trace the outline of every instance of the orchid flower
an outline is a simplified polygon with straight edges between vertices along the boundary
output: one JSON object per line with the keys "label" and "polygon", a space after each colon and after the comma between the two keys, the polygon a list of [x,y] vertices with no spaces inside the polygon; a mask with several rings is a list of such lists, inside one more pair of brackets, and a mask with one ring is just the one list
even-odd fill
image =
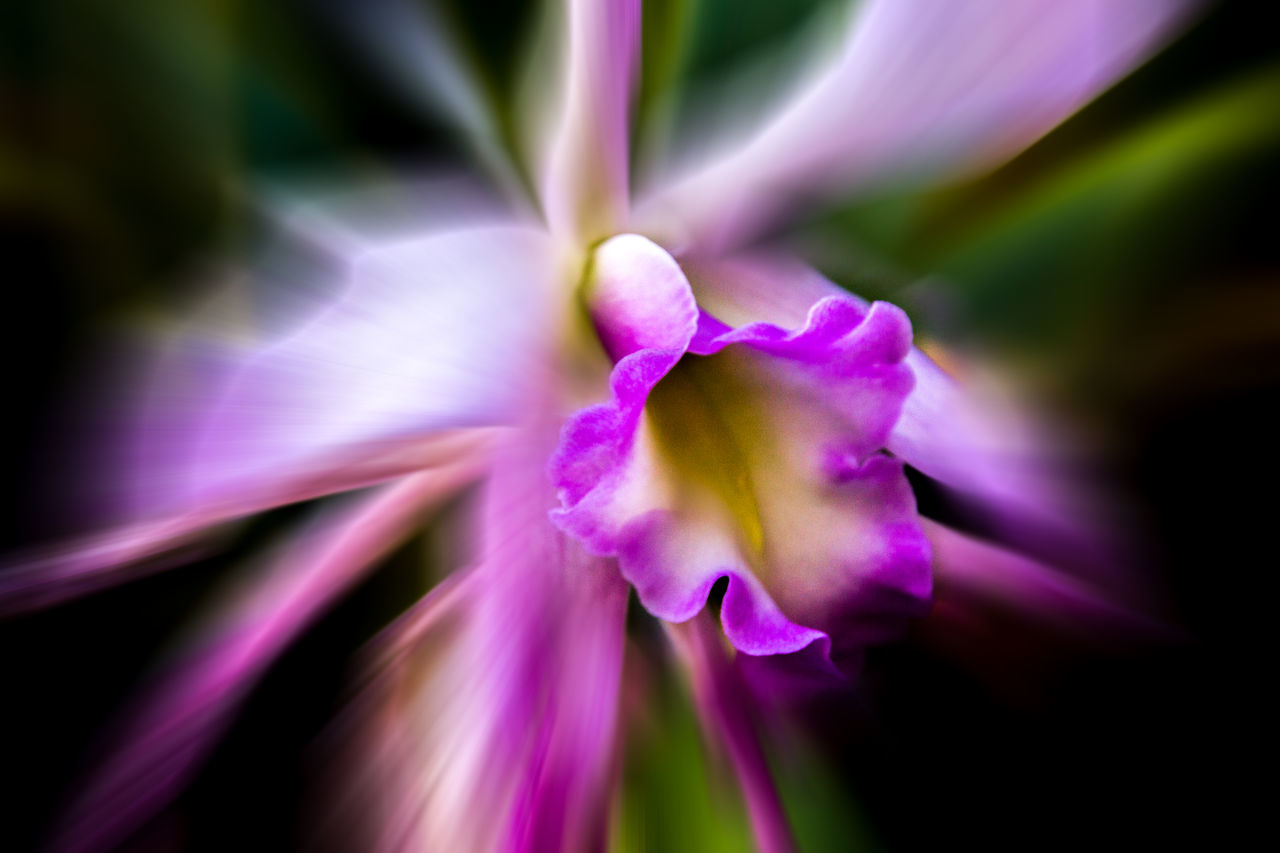
{"label": "orchid flower", "polygon": [[[124,523],[0,574],[0,610],[49,605],[157,567],[159,556],[240,518],[283,504],[352,491],[219,601],[199,638],[164,671],[65,821],[62,849],[104,849],[125,837],[172,797],[208,753],[249,688],[281,650],[449,495],[480,483],[475,558],[390,627],[371,653],[360,761],[380,769],[360,791],[364,849],[577,850],[603,846],[617,761],[618,708],[628,593],[667,628],[688,663],[708,728],[722,739],[740,776],[760,848],[785,851],[793,844],[743,707],[754,694],[730,663],[835,682],[854,675],[864,648],[892,639],[930,607],[935,577],[978,594],[1017,588],[1036,601],[1090,607],[1089,591],[1017,549],[1017,530],[1072,531],[1072,504],[1012,422],[914,346],[910,318],[894,304],[864,301],[761,239],[803,206],[904,177],[952,178],[992,168],[1035,141],[1142,60],[1185,15],[1183,1],[869,0],[857,5],[836,48],[774,111],[718,149],[658,169],[647,183],[631,188],[630,122],[642,31],[640,0],[564,0],[560,77],[543,133],[529,135],[536,213],[517,200],[516,164],[494,142],[491,122],[443,51],[419,57],[410,70],[457,119],[513,205],[482,220],[445,214],[408,238],[327,241],[345,289],[306,317],[292,310],[266,339],[233,339],[195,323],[148,363],[147,402],[135,412],[133,436],[142,452],[116,472],[144,484]],[[903,466],[910,466],[996,521],[1007,542],[982,542],[921,516]],[[355,27],[409,67],[418,43],[408,7],[379,2]],[[722,585],[717,629],[710,597]]]}

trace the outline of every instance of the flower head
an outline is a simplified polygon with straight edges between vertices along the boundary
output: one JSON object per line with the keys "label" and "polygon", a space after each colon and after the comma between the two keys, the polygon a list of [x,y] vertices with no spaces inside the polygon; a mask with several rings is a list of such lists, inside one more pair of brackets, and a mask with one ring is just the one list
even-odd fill
{"label": "flower head", "polygon": [[[784,850],[787,836],[748,728],[730,709],[748,697],[701,617],[715,586],[727,578],[718,612],[725,639],[736,653],[837,681],[853,673],[866,646],[891,639],[929,607],[935,570],[966,571],[963,535],[922,519],[903,467],[908,464],[1004,522],[1063,522],[1062,505],[1036,460],[1003,454],[1007,432],[973,396],[912,345],[911,323],[900,307],[862,300],[758,240],[802,203],[904,175],[955,174],[989,167],[1035,140],[1138,60],[1181,13],[1181,2],[974,2],[887,0],[860,4],[838,49],[771,118],[687,168],[663,170],[637,193],[630,188],[629,117],[642,28],[639,0],[566,0],[562,82],[545,135],[529,139],[538,217],[520,209],[403,238],[328,245],[344,288],[322,306],[251,342],[185,330],[154,364],[150,398],[132,418],[145,452],[126,472],[144,485],[125,525],[0,576],[0,607],[40,605],[104,584],[144,558],[266,507],[373,486],[221,601],[207,631],[142,700],[136,723],[72,812],[63,844],[75,850],[108,847],[171,795],[207,751],[253,680],[294,636],[448,494],[482,481],[475,559],[393,625],[372,655],[364,760],[386,766],[367,797],[374,847],[399,848],[410,837],[433,849],[596,849],[607,824],[628,591],[679,639],[740,772],[762,846]],[[388,42],[407,7],[379,2],[365,30]],[[1003,563],[1034,579],[1042,567],[1029,560]]]}
{"label": "flower head", "polygon": [[728,577],[721,613],[728,639],[740,652],[756,655],[796,652],[813,643],[829,644],[834,630],[838,645],[855,652],[891,617],[920,612],[929,595],[929,551],[900,462],[881,453],[913,383],[904,359],[910,348],[910,326],[903,312],[885,303],[866,305],[849,296],[830,296],[813,305],[803,327],[788,331],[764,322],[732,328],[697,306],[690,286],[675,260],[645,238],[625,234],[601,244],[594,258],[586,299],[613,366],[611,401],[579,412],[568,421],[550,469],[564,506],[552,516],[558,525],[596,554],[617,557],[620,570],[651,614],[681,623],[701,610],[715,581]]}

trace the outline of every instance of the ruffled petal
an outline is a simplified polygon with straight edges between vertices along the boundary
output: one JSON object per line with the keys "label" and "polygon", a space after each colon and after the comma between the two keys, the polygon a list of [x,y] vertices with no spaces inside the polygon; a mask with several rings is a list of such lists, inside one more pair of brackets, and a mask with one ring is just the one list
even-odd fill
{"label": "ruffled petal", "polygon": [[614,556],[646,608],[661,618],[679,623],[700,612],[714,583],[729,579],[720,614],[726,634],[738,650],[757,655],[795,652],[816,642],[827,645],[829,629],[839,628],[838,652],[883,637],[882,621],[919,613],[929,594],[929,549],[916,521],[914,500],[899,463],[879,455],[913,382],[903,360],[910,346],[910,325],[901,310],[880,302],[868,307],[850,298],[828,297],[812,307],[802,327],[792,331],[761,322],[734,329],[703,312],[684,352],[659,347],[632,351],[615,364],[610,402],[583,410],[568,421],[549,469],[563,505],[551,515],[558,525],[596,554]]}
{"label": "ruffled petal", "polygon": [[707,523],[690,514],[656,511],[629,524],[618,537],[617,555],[623,575],[633,585],[642,604],[653,615],[668,622],[683,623],[701,612],[715,583],[725,577],[728,582],[721,608],[721,622],[727,637],[737,650],[752,655],[786,654],[817,643],[830,649],[826,633],[791,621],[780,609],[748,567],[733,538],[729,520]]}
{"label": "ruffled petal", "polygon": [[[948,374],[919,348],[911,349],[905,359],[915,383],[886,442],[888,451],[936,481],[960,499],[966,513],[1017,545],[1072,564],[1115,564],[1118,548],[1111,535],[1093,521],[1099,514],[1098,501],[1088,498],[1065,462],[1070,458],[1066,443],[992,384],[962,383]],[[808,266],[785,257],[746,254],[725,259],[685,262],[698,303],[738,323],[795,323],[815,299],[844,298],[864,304]]]}
{"label": "ruffled petal", "polygon": [[[660,236],[668,245],[697,245],[704,250],[737,244],[769,224],[801,195],[828,195],[871,182],[916,175],[963,172],[997,165],[1044,134],[1137,64],[1195,4],[1192,0],[1139,0],[1135,2],[1019,0],[996,4],[978,0],[874,0],[859,5],[839,53],[741,147],[713,153],[682,176],[671,179],[643,202],[635,229]],[[681,233],[671,233],[671,222],[680,223]]]}

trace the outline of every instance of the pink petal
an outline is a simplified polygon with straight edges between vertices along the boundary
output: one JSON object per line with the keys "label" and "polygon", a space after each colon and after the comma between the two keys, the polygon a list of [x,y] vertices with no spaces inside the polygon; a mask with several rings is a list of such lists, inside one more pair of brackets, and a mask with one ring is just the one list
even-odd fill
{"label": "pink petal", "polygon": [[288,333],[245,356],[235,355],[232,377],[203,400],[199,435],[189,444],[188,501],[199,505],[213,494],[259,480],[277,480],[324,467],[331,491],[366,480],[365,466],[442,431],[512,423],[518,419],[530,378],[546,367],[541,358],[554,331],[550,310],[557,271],[546,236],[529,228],[507,227],[445,232],[362,253],[350,261],[350,288],[339,299]]}
{"label": "pink petal", "polygon": [[554,499],[542,468],[553,432],[508,447],[487,489],[481,562],[455,584],[447,600],[427,605],[387,631],[355,726],[367,734],[353,746],[352,765],[334,777],[342,801],[359,803],[356,818],[365,828],[359,848],[489,851],[602,850],[612,785],[627,590],[610,561],[593,558],[547,523],[546,514]]}
{"label": "pink petal", "polygon": [[[1069,444],[1039,421],[1026,406],[1010,400],[1008,393],[993,383],[961,383],[947,374],[919,349],[912,349],[905,358],[915,383],[888,438],[888,449],[908,464],[941,483],[960,497],[966,509],[1015,544],[1053,554],[1056,560],[1074,564],[1115,562],[1115,538],[1098,523],[1099,501],[1085,491],[1071,473]],[[858,300],[802,263],[782,257],[759,254],[745,254],[721,260],[698,260],[685,262],[698,301],[736,322],[795,323],[815,300],[836,295]]]}
{"label": "pink petal", "polygon": [[1174,637],[1174,630],[1142,613],[1143,602],[1126,602],[1117,597],[1114,591],[1093,585],[1031,558],[927,520],[924,527],[933,547],[939,600],[955,607],[995,607],[1031,617],[1039,625],[1049,625],[1059,630],[1078,632],[1095,640],[1100,638],[1167,639]]}
{"label": "pink petal", "polygon": [[[214,528],[235,519],[286,503],[322,496],[332,491],[331,477],[322,465],[316,475],[300,470],[294,478],[248,484],[202,506],[153,520],[129,523],[22,555],[0,569],[0,616],[45,607],[177,564],[190,554],[179,550],[206,544]],[[418,470],[434,476],[484,459],[500,432],[491,428],[449,432],[363,462],[361,479],[350,479],[349,488],[369,485]],[[339,458],[330,464],[343,464]]]}
{"label": "pink petal", "polygon": [[740,675],[731,664],[709,618],[701,616],[684,625],[672,627],[669,632],[690,673],[697,709],[707,737],[725,747],[741,785],[757,847],[763,853],[789,853],[796,848],[767,760],[758,738],[748,690]]}
{"label": "pink petal", "polygon": [[[902,361],[910,345],[910,325],[898,309],[881,303],[868,307],[850,298],[829,296],[812,307],[799,330],[791,331],[759,322],[733,329],[704,313],[691,340],[686,322],[671,325],[679,334],[656,334],[647,350],[626,348],[612,375],[612,401],[579,411],[566,425],[549,469],[564,504],[552,514],[557,524],[596,554],[618,556],[621,569],[651,614],[678,623],[701,611],[711,588],[721,576],[730,579],[721,611],[725,633],[738,650],[751,654],[789,654],[816,642],[828,646],[828,629],[839,628],[838,651],[845,654],[881,637],[888,622],[916,613],[928,595],[928,547],[915,524],[915,503],[898,462],[874,454],[888,437],[912,381]],[[669,285],[646,286],[643,265],[623,266],[638,273],[628,282],[628,310],[607,314],[613,318],[664,316]],[[734,468],[719,487],[702,484],[668,457],[685,445],[696,447],[688,465]],[[682,427],[701,412],[705,406],[718,427]],[[684,352],[670,343],[689,346],[679,375],[668,375]],[[689,372],[713,367],[718,372],[702,381]],[[686,382],[697,400],[669,397],[686,389]]]}
{"label": "pink petal", "polygon": [[566,49],[568,57],[563,91],[543,185],[546,214],[554,232],[590,241],[612,233],[628,209],[628,145],[630,100],[637,68],[640,31],[640,0],[564,0],[568,29]]}
{"label": "pink petal", "polygon": [[986,521],[1016,539],[1046,537],[1061,545],[1073,543],[1083,548],[1092,537],[1086,523],[1094,514],[1072,490],[1072,482],[1050,433],[991,388],[960,384],[918,349],[907,358],[917,383],[889,442],[889,449],[915,468],[959,493]]}
{"label": "pink petal", "polygon": [[[738,244],[772,222],[802,195],[831,195],[871,183],[913,175],[949,175],[992,167],[1036,140],[1142,61],[1194,4],[1194,0],[1076,0],[1072,3],[1049,0],[870,0],[858,7],[841,51],[743,145],[707,156],[701,166],[669,180],[643,202],[636,230],[661,235],[665,244],[706,249]],[[666,224],[680,222],[678,233]]]}
{"label": "pink petal", "polygon": [[613,237],[596,248],[591,265],[592,277],[588,285],[587,298],[595,327],[611,359],[615,362],[639,350],[654,349],[684,351],[697,327],[698,309],[687,280],[674,259],[654,243],[638,235],[626,234]]}
{"label": "pink petal", "polygon": [[445,232],[359,253],[347,262],[348,290],[312,316],[301,318],[282,308],[291,329],[261,346],[233,344],[202,329],[184,335],[155,363],[153,382],[141,411],[125,411],[127,442],[109,478],[133,485],[127,512],[113,529],[20,562],[0,575],[0,608],[33,606],[91,589],[124,576],[111,569],[162,551],[209,526],[279,505],[363,486],[447,462],[490,441],[492,428],[518,422],[532,386],[545,378],[548,342],[555,339],[558,272],[549,237],[532,229],[504,225]]}
{"label": "pink petal", "polygon": [[262,673],[295,638],[413,529],[425,510],[479,474],[476,459],[438,470],[412,476],[320,518],[303,541],[293,544],[262,573],[249,576],[214,609],[205,632],[152,685],[121,732],[107,762],[101,766],[71,812],[63,819],[56,849],[69,851],[106,849],[119,842],[172,799],[204,759]]}

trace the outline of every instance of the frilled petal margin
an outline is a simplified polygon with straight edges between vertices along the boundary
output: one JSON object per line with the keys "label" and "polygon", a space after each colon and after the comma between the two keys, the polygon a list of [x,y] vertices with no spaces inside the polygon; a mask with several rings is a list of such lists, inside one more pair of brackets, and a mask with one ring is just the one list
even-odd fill
{"label": "frilled petal margin", "polygon": [[[802,327],[792,332],[764,322],[732,329],[705,312],[667,324],[667,332],[629,350],[613,348],[612,400],[580,411],[565,426],[548,470],[563,503],[551,518],[596,555],[617,556],[622,573],[634,585],[645,608],[665,621],[684,622],[701,610],[719,578],[728,578],[720,619],[735,649],[754,656],[796,652],[815,643],[824,657],[884,637],[890,622],[919,613],[930,595],[929,547],[916,518],[914,499],[899,462],[879,454],[913,382],[903,360],[910,348],[910,323],[899,309],[881,302],[868,306],[840,296],[818,301]],[[609,312],[590,293],[633,289],[638,294],[686,294],[689,287],[673,258],[644,238],[625,235],[605,243],[595,257],[595,290],[588,291],[597,325],[605,341],[624,339],[633,318],[646,312]]]}
{"label": "frilled petal margin", "polygon": [[[1009,392],[991,383],[961,382],[947,373],[922,351],[913,347],[904,360],[915,382],[886,443],[891,454],[943,485],[965,510],[1018,546],[1056,563],[1115,567],[1117,548],[1113,534],[1096,522],[1100,502],[1072,471],[1070,447],[1025,405],[1014,404]],[[699,304],[734,323],[798,323],[812,302],[833,297],[859,300],[800,261],[772,255],[746,254],[684,264]]]}

